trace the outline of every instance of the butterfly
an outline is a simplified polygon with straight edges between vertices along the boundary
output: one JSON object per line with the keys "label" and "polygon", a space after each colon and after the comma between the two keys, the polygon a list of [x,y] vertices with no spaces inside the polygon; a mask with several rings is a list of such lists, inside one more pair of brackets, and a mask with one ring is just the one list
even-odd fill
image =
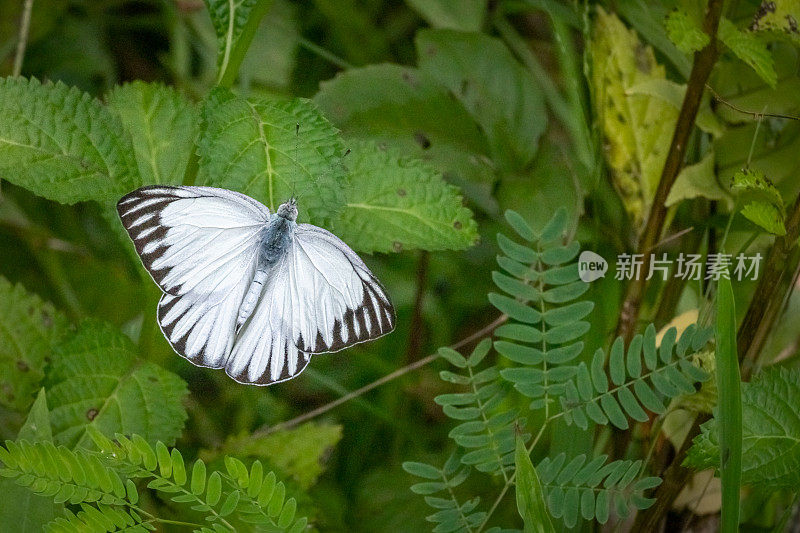
{"label": "butterfly", "polygon": [[297,221],[297,204],[294,198],[281,205],[273,215],[263,204],[243,194],[210,186],[144,186],[122,197],[117,204],[118,213],[144,266],[163,292],[156,314],[162,333],[177,353],[197,366],[223,369],[239,383],[267,385],[291,379],[304,370],[313,354],[338,351],[355,344],[381,337],[395,329],[395,311],[384,288],[356,253],[330,231]]}

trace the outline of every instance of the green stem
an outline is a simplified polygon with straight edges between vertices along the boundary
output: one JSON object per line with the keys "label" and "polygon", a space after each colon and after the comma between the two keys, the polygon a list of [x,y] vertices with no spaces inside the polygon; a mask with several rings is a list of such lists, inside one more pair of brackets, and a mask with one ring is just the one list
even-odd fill
{"label": "green stem", "polygon": [[234,43],[230,43],[231,48],[227,58],[221,67],[218,77],[217,85],[222,87],[229,88],[233,85],[237,78],[239,68],[247,52],[262,19],[272,5],[272,0],[260,0],[253,8],[238,38]]}
{"label": "green stem", "polygon": [[353,66],[345,60],[322,47],[302,37],[298,39],[298,45],[304,48],[343,70],[351,69]]}

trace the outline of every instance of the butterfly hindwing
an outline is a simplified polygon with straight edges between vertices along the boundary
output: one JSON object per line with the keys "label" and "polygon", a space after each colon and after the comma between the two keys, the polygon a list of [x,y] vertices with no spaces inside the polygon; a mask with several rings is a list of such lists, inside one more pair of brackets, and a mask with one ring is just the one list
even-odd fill
{"label": "butterfly hindwing", "polygon": [[290,255],[289,273],[291,286],[298,289],[294,299],[298,303],[293,308],[293,339],[296,346],[302,351],[309,353],[321,353],[338,351],[354,344],[378,338],[392,331],[395,323],[395,311],[383,287],[356,253],[337,237],[324,229],[308,224],[299,224],[296,229],[294,243]]}
{"label": "butterfly hindwing", "polygon": [[297,375],[305,368],[312,354],[337,351],[357,343],[373,339],[388,333],[394,328],[395,318],[394,310],[383,288],[360,258],[337,237],[323,229],[306,224],[300,224],[295,229],[290,247],[282,259],[272,267],[252,315],[239,331],[226,367],[226,372],[239,382],[267,384],[283,381]]}

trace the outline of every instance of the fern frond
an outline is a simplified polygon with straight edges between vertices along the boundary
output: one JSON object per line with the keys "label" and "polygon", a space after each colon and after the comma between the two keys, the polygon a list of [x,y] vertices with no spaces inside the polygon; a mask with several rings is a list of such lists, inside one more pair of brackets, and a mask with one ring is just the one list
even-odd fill
{"label": "fern frond", "polygon": [[63,446],[56,447],[52,442],[47,441],[32,443],[24,441],[5,441],[5,448],[0,448],[0,460],[3,464],[0,475],[14,479],[17,484],[26,487],[34,493],[52,498],[57,503],[67,502],[73,504],[97,502],[109,505],[125,505],[127,499],[131,498],[129,491],[135,491],[135,487],[126,485],[116,471],[107,468],[98,457],[82,450],[73,451]]}
{"label": "fern frond", "polygon": [[170,497],[173,502],[190,504],[192,509],[206,514],[208,520],[216,526],[235,530],[225,517],[234,514],[243,521],[289,532],[303,531],[307,523],[306,517],[295,520],[296,502],[294,498],[285,499],[286,491],[283,482],[277,482],[275,474],[271,471],[264,476],[262,464],[256,460],[249,470],[241,461],[229,456],[225,458],[226,473],[213,470],[208,476],[205,463],[198,458],[192,466],[190,480],[181,452],[174,448],[170,450],[160,441],[153,448],[140,436],[134,435],[130,438],[117,434],[114,442],[92,427],[90,435],[102,452],[108,465],[132,478],[150,479],[148,488],[175,495]]}
{"label": "fern frond", "polygon": [[449,417],[462,422],[450,431],[449,436],[460,446],[468,450],[460,459],[463,464],[473,466],[481,472],[500,474],[507,480],[514,464],[515,428],[519,426],[517,410],[498,411],[499,406],[507,395],[508,391],[496,366],[490,366],[479,371],[477,368],[489,352],[492,344],[490,339],[484,339],[475,348],[468,358],[449,348],[441,348],[439,352],[442,357],[458,368],[465,369],[467,374],[442,371],[439,376],[445,381],[465,386],[469,392],[443,394],[436,397],[434,401],[443,407],[443,412]]}
{"label": "fern frond", "polygon": [[[660,414],[665,410],[661,397],[673,398],[683,394],[695,392],[694,384],[708,379],[708,373],[694,364],[694,355],[706,345],[713,334],[712,328],[699,328],[695,325],[689,326],[676,343],[677,330],[673,327],[668,330],[657,349],[655,327],[651,324],[643,334],[633,337],[626,354],[621,337],[614,342],[610,351],[608,366],[611,385],[604,369],[606,361],[605,353],[601,348],[595,352],[589,367],[583,362],[578,365],[576,377],[565,382],[565,394],[561,399],[562,413],[567,423],[574,423],[583,429],[588,428],[589,420],[602,425],[610,423],[621,429],[628,429],[628,418],[642,422],[647,420],[648,416],[644,409]],[[645,368],[641,367],[643,356]]]}
{"label": "fern frond", "polygon": [[571,363],[582,352],[584,345],[578,339],[588,331],[590,324],[582,319],[593,310],[593,302],[574,301],[586,292],[589,285],[579,279],[577,262],[573,262],[580,248],[578,241],[562,245],[562,237],[566,230],[567,218],[565,210],[559,210],[538,236],[516,212],[509,211],[505,216],[519,236],[531,245],[522,245],[499,233],[498,243],[504,255],[497,257],[498,264],[507,273],[493,272],[493,279],[496,285],[508,295],[489,293],[489,300],[498,309],[509,316],[513,321],[496,329],[495,336],[506,339],[495,341],[495,349],[515,364],[515,368],[501,370],[502,377],[511,382],[518,391],[532,399],[531,409],[539,409],[549,405],[553,397],[564,393],[565,382],[576,374],[578,368]]}
{"label": "fern frond", "polygon": [[66,517],[56,519],[47,524],[45,531],[49,533],[113,533],[117,532],[132,533],[144,533],[157,530],[150,520],[144,520],[136,511],[100,504],[96,507],[88,504],[81,504],[81,510],[76,513],[66,510]]}
{"label": "fern frond", "polygon": [[411,491],[424,496],[427,504],[437,511],[425,519],[438,525],[432,530],[436,533],[463,532],[470,533],[476,530],[486,517],[486,512],[476,510],[481,498],[475,497],[465,502],[460,502],[455,494],[454,489],[461,485],[469,477],[471,467],[463,465],[458,453],[453,453],[447,461],[442,469],[425,463],[415,462],[403,462],[403,469],[415,476],[428,480],[411,486]]}
{"label": "fern frond", "polygon": [[641,510],[650,507],[655,500],[643,496],[643,492],[660,484],[662,479],[655,477],[638,478],[642,465],[642,461],[619,460],[606,463],[608,456],[602,455],[587,462],[586,456],[581,454],[566,462],[566,454],[562,453],[552,459],[545,457],[536,468],[547,496],[548,509],[555,518],[563,518],[566,527],[574,527],[579,515],[588,520],[595,519],[603,525],[607,522],[613,505],[617,515],[625,519],[630,513],[631,507]]}

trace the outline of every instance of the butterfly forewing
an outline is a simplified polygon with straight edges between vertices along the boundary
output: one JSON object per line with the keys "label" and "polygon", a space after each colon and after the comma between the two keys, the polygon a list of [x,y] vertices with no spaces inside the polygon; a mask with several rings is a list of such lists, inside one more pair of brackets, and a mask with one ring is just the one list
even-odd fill
{"label": "butterfly forewing", "polygon": [[191,292],[202,294],[228,291],[253,272],[247,272],[253,265],[258,249],[260,233],[269,219],[269,212],[263,205],[244,195],[227,190],[207,187],[177,187],[153,186],[141,188],[123,197],[117,204],[117,209],[124,226],[133,241],[145,267],[162,290],[170,294],[179,295]]}
{"label": "butterfly forewing", "polygon": [[253,276],[261,231],[269,219],[269,214],[265,207],[246,196],[226,190],[206,187],[165,187],[155,186],[142,188],[127,195],[119,201],[117,208],[124,225],[133,241],[145,267],[165,293],[158,304],[158,321],[162,331],[175,351],[197,365],[215,368],[224,367],[234,340],[235,319],[244,294]]}

